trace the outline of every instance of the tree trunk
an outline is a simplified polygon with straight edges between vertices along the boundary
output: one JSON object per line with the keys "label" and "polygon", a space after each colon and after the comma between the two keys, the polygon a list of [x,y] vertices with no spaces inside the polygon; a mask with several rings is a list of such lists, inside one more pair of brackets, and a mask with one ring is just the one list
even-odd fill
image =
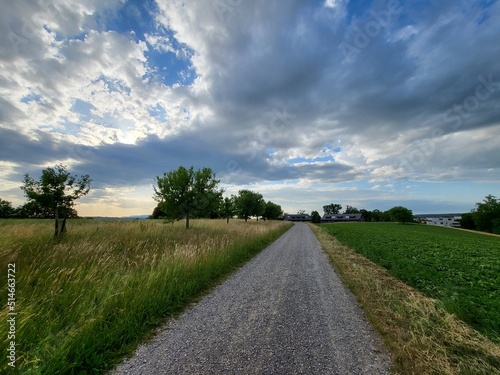
{"label": "tree trunk", "polygon": [[58,221],[58,210],[56,205],[54,212],[55,216],[54,239],[55,238],[57,238],[59,234]]}
{"label": "tree trunk", "polygon": [[229,216],[226,217],[227,223],[228,225],[229,223]]}
{"label": "tree trunk", "polygon": [[60,235],[63,236],[61,235],[65,234],[66,230],[66,224],[67,214],[67,210],[68,209],[64,208],[64,213],[63,220],[61,228],[61,232]]}

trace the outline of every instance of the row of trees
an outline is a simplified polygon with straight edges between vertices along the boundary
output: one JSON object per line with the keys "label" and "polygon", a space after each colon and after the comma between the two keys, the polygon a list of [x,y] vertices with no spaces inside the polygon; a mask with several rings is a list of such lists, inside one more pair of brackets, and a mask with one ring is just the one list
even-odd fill
{"label": "row of trees", "polygon": [[223,198],[223,190],[218,187],[220,180],[216,179],[215,173],[209,168],[195,170],[192,166],[188,169],[182,166],[177,169],[156,177],[154,189],[154,198],[158,203],[150,217],[154,219],[163,218],[171,221],[186,218],[186,228],[189,228],[189,218],[226,218],[228,223],[230,218],[236,215],[246,221],[252,216],[265,219],[279,219],[284,215],[280,206],[270,201],[266,202],[260,193],[249,190],[240,190],[238,194]]}
{"label": "row of trees", "polygon": [[[25,219],[32,218],[55,219],[55,212],[51,209],[41,206],[37,201],[29,201],[15,208],[12,203],[0,198],[0,219],[11,218]],[[66,218],[78,218],[78,212],[72,207],[68,207],[66,210]],[[58,214],[59,217],[64,217],[63,209],[59,207]]]}
{"label": "row of trees", "polygon": [[[265,202],[262,194],[248,190],[242,190],[235,196],[223,198],[223,189],[217,188],[220,181],[215,178],[215,173],[209,168],[205,168],[195,171],[193,167],[187,169],[181,166],[177,169],[156,177],[156,186],[154,186],[154,198],[159,202],[151,217],[173,220],[182,218],[186,218],[186,228],[189,228],[189,219],[193,217],[227,218],[228,223],[230,217],[237,215],[246,220],[252,216],[268,219],[279,219],[284,215],[280,206],[270,201]],[[26,174],[21,187],[27,199],[26,203],[20,207],[14,208],[11,202],[0,199],[0,218],[48,218],[55,219],[54,230],[54,237],[61,237],[66,231],[66,218],[79,217],[74,207],[75,200],[89,193],[92,179],[87,175],[79,177],[68,172],[66,166],[60,164],[53,167],[49,167],[43,170],[40,179],[36,180]]]}
{"label": "row of trees", "polygon": [[[484,198],[482,202],[476,203],[476,207],[469,213],[461,214],[460,228],[482,231],[496,234],[500,234],[500,199],[490,194]],[[363,209],[359,210],[357,208],[347,205],[345,210],[341,213],[342,207],[340,204],[332,204],[323,206],[324,214],[346,214],[361,213],[366,221],[370,222],[391,221],[395,221],[404,223],[413,221],[413,215],[412,211],[404,207],[398,206],[383,212],[379,210],[368,211]],[[319,222],[320,218],[318,211],[313,211],[311,215],[313,222]]]}
{"label": "row of trees", "polygon": [[[413,220],[413,211],[405,207],[399,206],[394,207],[386,211],[381,211],[377,209],[370,211],[363,209],[358,209],[355,207],[348,205],[342,213],[342,205],[333,203],[322,207],[325,215],[346,214],[362,214],[365,221],[370,222],[397,222],[406,223],[415,221]],[[312,223],[319,223],[321,219],[320,214],[316,211],[312,211],[311,216]]]}
{"label": "row of trees", "polygon": [[[177,169],[156,177],[156,186],[154,186],[154,198],[159,202],[151,217],[155,218],[163,218],[171,220],[186,219],[186,228],[189,228],[189,219],[193,217],[226,218],[228,222],[230,217],[235,215],[246,220],[252,216],[265,219],[280,219],[284,215],[281,206],[270,201],[266,202],[261,194],[250,190],[240,190],[237,195],[223,198],[223,190],[218,187],[219,182],[210,167],[195,171],[192,166],[188,169],[181,166]],[[10,202],[0,199],[0,218],[55,218],[54,236],[60,236],[66,231],[66,219],[79,216],[74,208],[74,201],[89,193],[92,179],[87,175],[79,177],[70,174],[63,164],[43,169],[40,179],[36,180],[26,174],[21,187],[28,201],[24,205],[14,208]],[[469,213],[462,215],[461,226],[465,228],[500,234],[500,200],[489,194],[482,202],[476,204],[476,208]],[[347,205],[343,214],[362,213],[365,221],[395,221],[404,223],[413,221],[412,211],[400,205],[383,212],[379,210],[368,211]],[[333,203],[322,207],[325,214],[341,214],[342,205]],[[319,222],[321,217],[316,210],[311,213],[312,222]]]}
{"label": "row of trees", "polygon": [[462,228],[482,231],[491,233],[500,234],[500,200],[491,194],[486,196],[483,202],[476,203],[476,207],[469,213],[463,214],[460,223]]}

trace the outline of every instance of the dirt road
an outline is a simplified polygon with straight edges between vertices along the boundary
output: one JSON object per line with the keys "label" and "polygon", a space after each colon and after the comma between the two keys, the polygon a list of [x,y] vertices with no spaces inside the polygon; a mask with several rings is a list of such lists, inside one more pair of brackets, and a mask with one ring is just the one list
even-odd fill
{"label": "dirt road", "polygon": [[330,265],[313,233],[306,224],[298,223],[285,234],[179,318],[170,322],[152,341],[138,348],[134,356],[117,367],[111,374],[343,374],[388,374],[389,359],[378,338],[361,313],[352,295],[342,284]]}

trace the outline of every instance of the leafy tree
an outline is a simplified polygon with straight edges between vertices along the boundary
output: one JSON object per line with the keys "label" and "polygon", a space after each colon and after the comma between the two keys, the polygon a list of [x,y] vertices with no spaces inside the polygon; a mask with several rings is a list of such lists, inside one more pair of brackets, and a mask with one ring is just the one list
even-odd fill
{"label": "leafy tree", "polygon": [[158,203],[156,207],[154,209],[152,213],[149,218],[152,219],[160,219],[166,217],[166,215],[163,211],[161,207],[161,203]]}
{"label": "leafy tree", "polygon": [[307,212],[304,210],[298,210],[297,213],[297,215],[303,215]]}
{"label": "leafy tree", "polygon": [[371,222],[373,218],[373,216],[372,212],[365,209],[362,209],[358,212],[362,214],[365,221],[367,222]]}
{"label": "leafy tree", "polygon": [[500,234],[500,218],[495,218],[492,223],[492,233],[496,234]]}
{"label": "leafy tree", "polygon": [[259,217],[263,217],[264,213],[265,213],[266,203],[261,194],[259,194],[261,198],[260,197],[259,201],[257,205],[257,208],[254,215],[255,215],[258,222],[259,218]]}
{"label": "leafy tree", "polygon": [[345,214],[353,214],[360,213],[360,211],[355,207],[353,207],[349,205],[347,205],[345,210],[344,213]]}
{"label": "leafy tree", "polygon": [[412,210],[409,209],[401,206],[397,206],[392,208],[388,211],[388,212],[391,218],[391,221],[395,221],[404,224],[409,222],[413,222],[413,214]]}
{"label": "leafy tree", "polygon": [[264,219],[275,220],[282,218],[284,214],[282,209],[280,205],[277,204],[270,201],[268,201],[265,205],[265,207],[263,215]]}
{"label": "leafy tree", "polygon": [[477,230],[493,233],[500,233],[500,199],[498,199],[494,196],[490,194],[480,203],[476,203],[476,208],[473,213],[474,221],[476,225]]}
{"label": "leafy tree", "polygon": [[13,216],[15,211],[13,207],[11,202],[1,199],[0,200],[0,218],[9,218]]}
{"label": "leafy tree", "polygon": [[461,219],[459,220],[460,226],[461,228],[466,229],[474,230],[476,229],[476,225],[474,219],[474,214],[472,213],[466,213],[462,215],[461,214]]}
{"label": "leafy tree", "polygon": [[54,218],[54,212],[51,210],[42,208],[38,202],[34,201],[29,201],[24,204],[16,209],[15,214],[15,218]]}
{"label": "leafy tree", "polygon": [[381,213],[381,221],[384,222],[389,222],[393,221],[393,219],[390,213],[390,210],[388,210]]}
{"label": "leafy tree", "polygon": [[226,222],[229,223],[229,219],[236,213],[236,197],[232,194],[231,197],[225,197],[222,202],[221,207],[221,216],[226,218]]}
{"label": "leafy tree", "polygon": [[181,166],[176,170],[165,173],[162,177],[158,176],[156,178],[157,187],[154,185],[154,198],[160,203],[159,206],[167,218],[173,220],[185,217],[186,221],[186,229],[189,228],[189,220],[191,216],[200,217],[208,217],[210,213],[216,211],[223,191],[218,189],[218,185],[220,181],[215,178],[215,173],[209,168],[205,168],[195,171],[192,165],[189,169]]}
{"label": "leafy tree", "polygon": [[321,222],[321,218],[320,214],[316,211],[312,211],[311,214],[311,222],[314,223],[319,223]]}
{"label": "leafy tree", "polygon": [[[51,219],[55,219],[55,212],[50,208],[42,207],[38,202],[34,201],[29,201],[24,204],[16,208],[13,213],[12,217],[18,218]],[[58,217],[60,218],[66,216],[66,218],[78,218],[78,212],[72,207],[58,207]]]}
{"label": "leafy tree", "polygon": [[325,214],[330,215],[335,214],[339,214],[342,209],[342,206],[339,204],[335,204],[331,203],[333,204],[323,206],[324,215]]}
{"label": "leafy tree", "polygon": [[[71,175],[67,170],[66,166],[60,164],[53,167],[49,167],[43,170],[40,178],[37,182],[27,174],[24,177],[24,184],[21,188],[28,199],[27,203],[37,210],[42,210],[42,212],[38,212],[37,215],[49,216],[53,215],[55,220],[54,233],[54,237],[59,237],[66,232],[66,220],[73,212],[74,201],[88,194],[90,190],[91,182],[89,175],[84,175],[80,177]],[[59,231],[59,216],[64,217]]]}
{"label": "leafy tree", "polygon": [[236,199],[236,209],[239,216],[245,219],[245,223],[250,216],[261,216],[264,212],[265,206],[265,202],[262,195],[258,193],[248,190],[240,190]]}
{"label": "leafy tree", "polygon": [[377,222],[383,221],[383,213],[378,209],[373,209],[375,210],[371,211],[371,217],[372,221]]}

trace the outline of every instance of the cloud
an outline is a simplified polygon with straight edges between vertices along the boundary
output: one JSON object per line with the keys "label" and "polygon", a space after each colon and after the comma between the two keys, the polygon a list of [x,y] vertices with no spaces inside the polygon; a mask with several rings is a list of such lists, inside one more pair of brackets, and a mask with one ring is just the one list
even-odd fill
{"label": "cloud", "polygon": [[[411,20],[418,19],[421,25],[407,25],[396,19],[349,64],[342,63],[344,59],[336,47],[341,41],[338,31],[312,17],[306,20],[302,15],[314,13],[297,3],[279,11],[277,18],[272,5],[264,9],[255,4],[244,4],[234,9],[229,20],[222,23],[213,12],[202,11],[195,6],[187,9],[166,1],[159,6],[169,17],[167,25],[175,30],[178,38],[195,50],[193,63],[200,75],[197,84],[211,87],[212,110],[226,121],[234,117],[234,127],[247,126],[255,135],[266,126],[262,113],[280,101],[287,102],[287,109],[297,116],[286,130],[287,134],[267,146],[284,150],[310,154],[314,149],[304,147],[304,133],[308,133],[306,142],[313,147],[321,147],[325,136],[330,141],[341,137],[349,141],[353,148],[358,148],[366,160],[374,159],[366,150],[375,150],[379,155],[376,159],[397,155],[409,143],[429,137],[436,127],[442,127],[445,133],[495,126],[499,123],[498,111],[494,114],[495,102],[500,92],[495,90],[487,100],[481,101],[474,113],[466,113],[461,129],[451,129],[447,111],[474,94],[480,76],[492,75],[500,78],[495,56],[491,51],[494,41],[493,24],[478,24],[469,12],[480,14],[483,10],[478,6],[469,6],[465,11],[458,7],[442,6],[443,17],[421,20],[422,13],[428,17],[430,9],[416,10],[409,5],[405,8]],[[479,48],[470,35],[475,35],[483,41],[484,48]],[[371,20],[368,14],[355,22],[360,25]],[[290,31],[300,26],[305,39]],[[465,51],[473,45],[478,52],[473,56]],[[400,133],[410,133],[414,138],[400,137]],[[237,24],[244,33],[231,27]],[[417,33],[417,29],[426,26],[425,31]],[[498,5],[489,11],[498,13]],[[391,148],[381,148],[389,143],[393,144]],[[467,76],[462,75],[466,67]],[[287,32],[283,33],[283,23]]]}
{"label": "cloud", "polygon": [[[78,172],[91,174],[100,188],[120,188],[149,183],[154,176],[182,165],[211,166],[227,185],[260,187],[291,180],[306,192],[304,184],[329,184],[325,191],[340,183],[371,183],[381,186],[394,181],[487,181],[497,184],[500,161],[495,147],[500,141],[500,79],[498,35],[500,31],[500,2],[444,1],[434,4],[402,2],[395,12],[387,1],[377,0],[367,7],[350,1],[295,1],[213,2],[209,3],[158,0],[155,5],[124,5],[121,1],[53,2],[42,1],[18,2],[5,7],[1,20],[0,63],[6,68],[0,75],[1,159],[28,171],[63,160]],[[350,44],[357,52],[347,57],[342,46]],[[363,194],[379,192],[379,188],[367,186]],[[398,194],[407,194],[403,187]]]}

